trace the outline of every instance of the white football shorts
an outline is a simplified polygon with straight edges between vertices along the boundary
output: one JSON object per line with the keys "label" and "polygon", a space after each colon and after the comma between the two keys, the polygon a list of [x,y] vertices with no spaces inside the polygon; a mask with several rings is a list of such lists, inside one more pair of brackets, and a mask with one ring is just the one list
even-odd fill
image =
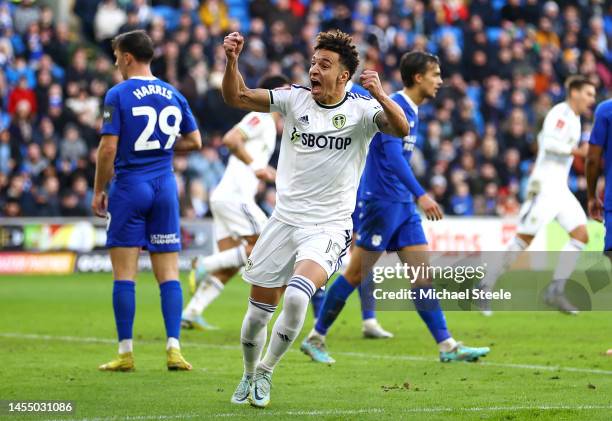
{"label": "white football shorts", "polygon": [[267,218],[265,214],[257,204],[253,201],[211,201],[210,206],[213,217],[215,237],[217,241],[224,238],[230,237],[237,239],[243,236],[257,235],[261,233],[267,222]]}
{"label": "white football shorts", "polygon": [[538,231],[547,225],[553,220],[557,220],[564,230],[569,233],[579,226],[587,224],[587,217],[582,207],[579,202],[569,189],[557,191],[543,192],[531,196],[528,200],[523,203],[519,214],[520,220],[517,232],[520,234],[536,235]]}
{"label": "white football shorts", "polygon": [[339,268],[342,260],[350,245],[352,234],[350,229],[344,230],[337,227],[314,226],[305,228],[293,226],[282,222],[275,218],[271,217],[261,234],[247,262],[243,275],[244,280],[251,284],[269,288],[281,287],[287,284],[293,275],[294,267],[297,262],[304,260],[313,260],[325,270],[329,279]]}

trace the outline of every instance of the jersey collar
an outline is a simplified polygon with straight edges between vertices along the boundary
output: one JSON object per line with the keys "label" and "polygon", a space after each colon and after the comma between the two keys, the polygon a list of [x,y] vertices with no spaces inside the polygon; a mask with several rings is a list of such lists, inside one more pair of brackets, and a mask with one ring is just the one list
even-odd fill
{"label": "jersey collar", "polygon": [[346,101],[348,97],[348,93],[345,93],[345,95],[343,99],[339,102],[335,104],[329,105],[323,104],[315,100],[316,104],[321,107],[327,109],[331,109],[336,108],[340,106]]}
{"label": "jersey collar", "polygon": [[132,79],[148,81],[152,81],[157,79],[156,77],[152,77],[138,76],[133,76],[129,78],[130,80]]}
{"label": "jersey collar", "polygon": [[413,110],[416,116],[417,114],[418,116],[418,107],[408,95],[402,90],[398,91],[398,93],[405,99],[408,104]]}

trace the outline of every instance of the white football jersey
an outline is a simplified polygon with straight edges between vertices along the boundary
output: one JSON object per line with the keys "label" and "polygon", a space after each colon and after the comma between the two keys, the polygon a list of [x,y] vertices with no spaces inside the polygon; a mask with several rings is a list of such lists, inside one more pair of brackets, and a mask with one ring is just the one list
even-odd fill
{"label": "white football jersey", "polygon": [[534,168],[529,181],[529,190],[534,193],[538,193],[544,189],[568,189],[568,176],[573,160],[572,150],[579,145],[581,137],[581,127],[580,116],[573,111],[567,102],[563,102],[554,106],[548,113],[544,121],[543,127],[538,136],[538,153]]}
{"label": "white football jersey", "polygon": [[[236,126],[246,137],[245,148],[259,168],[267,165],[271,156],[274,152],[277,134],[275,121],[269,113],[249,112]],[[228,159],[228,164],[221,181],[211,195],[211,200],[220,201],[239,201],[243,202],[252,201],[256,194],[259,181],[250,167],[233,155]]]}
{"label": "white football jersey", "polygon": [[348,230],[352,222],[350,217],[354,209],[358,184],[365,163],[369,142],[378,129],[375,119],[382,108],[376,100],[346,91],[345,98],[336,105],[324,105],[314,101],[309,88],[293,84],[291,88],[281,88],[270,91],[270,110],[281,112],[285,117],[276,181],[277,191],[276,207],[273,216],[287,224],[300,227],[316,225],[338,226]]}

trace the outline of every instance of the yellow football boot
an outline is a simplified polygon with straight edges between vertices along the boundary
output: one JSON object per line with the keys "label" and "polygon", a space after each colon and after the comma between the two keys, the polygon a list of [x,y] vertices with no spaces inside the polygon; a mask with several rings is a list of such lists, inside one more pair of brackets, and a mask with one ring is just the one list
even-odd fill
{"label": "yellow football boot", "polygon": [[196,276],[195,269],[193,269],[189,272],[188,279],[188,283],[189,291],[190,295],[194,295],[197,288]]}
{"label": "yellow football boot", "polygon": [[192,370],[192,365],[185,360],[181,353],[179,349],[171,347],[167,351],[167,364],[168,370],[175,371],[188,371]]}
{"label": "yellow football boot", "polygon": [[132,352],[126,352],[128,353],[118,354],[117,358],[105,364],[99,366],[99,371],[118,371],[125,372],[134,371],[135,369],[133,354]]}

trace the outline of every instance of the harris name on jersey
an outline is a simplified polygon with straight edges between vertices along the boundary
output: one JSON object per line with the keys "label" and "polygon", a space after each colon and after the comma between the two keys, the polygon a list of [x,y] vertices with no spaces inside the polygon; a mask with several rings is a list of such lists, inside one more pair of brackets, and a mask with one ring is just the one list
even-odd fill
{"label": "harris name on jersey", "polygon": [[145,96],[155,94],[160,95],[170,100],[172,99],[172,91],[163,86],[150,84],[148,85],[144,85],[137,88],[132,91],[132,93],[137,99],[141,99]]}

